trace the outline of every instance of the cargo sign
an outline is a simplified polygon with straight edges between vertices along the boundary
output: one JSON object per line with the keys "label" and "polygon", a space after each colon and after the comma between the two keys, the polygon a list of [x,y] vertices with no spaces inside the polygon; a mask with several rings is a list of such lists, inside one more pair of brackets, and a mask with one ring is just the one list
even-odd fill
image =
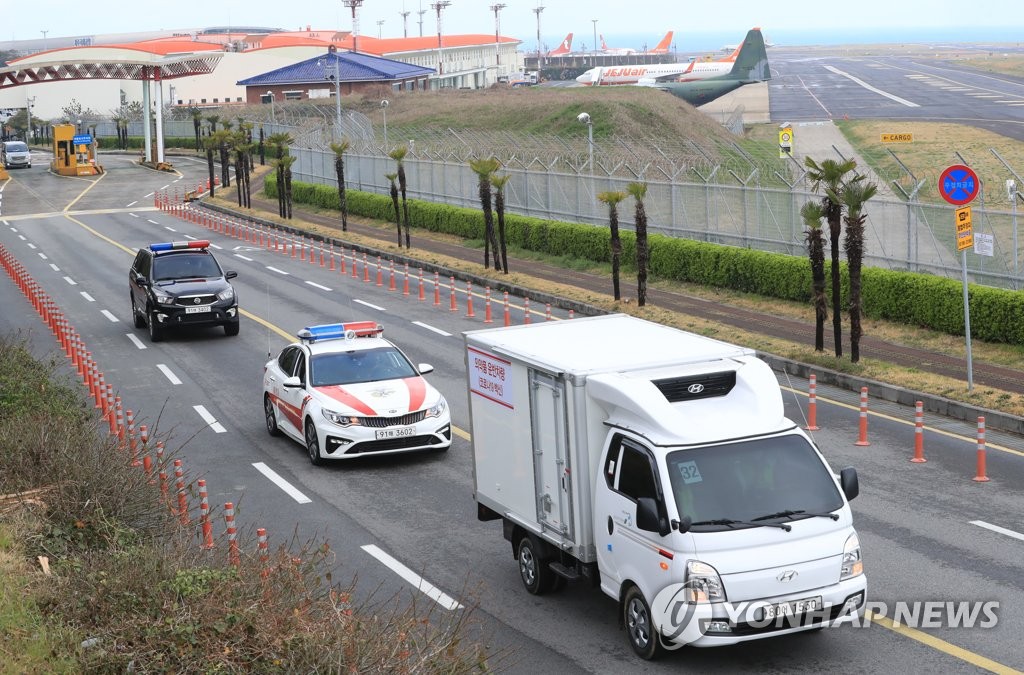
{"label": "cargo sign", "polygon": [[881,133],[881,143],[913,143],[913,133]]}
{"label": "cargo sign", "polygon": [[956,231],[957,251],[961,251],[973,247],[973,235],[971,215],[971,208],[968,206],[956,210],[955,215]]}
{"label": "cargo sign", "polygon": [[494,355],[468,347],[467,359],[470,387],[471,392],[509,408],[514,409],[511,375],[511,363]]}

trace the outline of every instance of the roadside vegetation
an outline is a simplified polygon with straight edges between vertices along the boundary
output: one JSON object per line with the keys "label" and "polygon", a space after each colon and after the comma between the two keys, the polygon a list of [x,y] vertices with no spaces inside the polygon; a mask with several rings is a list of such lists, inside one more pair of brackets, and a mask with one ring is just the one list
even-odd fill
{"label": "roadside vegetation", "polygon": [[251,528],[241,528],[238,560],[233,564],[225,536],[217,535],[213,549],[203,549],[195,520],[185,526],[159,488],[97,420],[93,407],[83,399],[84,388],[60,375],[66,368],[63,357],[38,360],[19,337],[0,338],[0,673],[157,672],[191,673],[248,672],[465,673],[493,671],[499,659],[480,644],[471,611],[436,612],[404,596],[381,600],[335,577],[340,576],[329,542],[292,538],[259,556]]}

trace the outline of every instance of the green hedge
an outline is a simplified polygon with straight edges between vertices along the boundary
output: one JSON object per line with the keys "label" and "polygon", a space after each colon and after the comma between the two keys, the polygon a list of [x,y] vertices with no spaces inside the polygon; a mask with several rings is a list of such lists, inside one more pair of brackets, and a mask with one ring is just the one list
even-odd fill
{"label": "green hedge", "polygon": [[[195,150],[195,137],[164,137],[164,148],[170,148]],[[114,150],[118,149],[118,140],[116,136],[98,136],[99,146],[101,150]],[[140,149],[144,148],[144,138],[129,136],[127,140],[128,149]]]}
{"label": "green hedge", "polygon": [[[811,301],[811,276],[807,258],[674,238],[654,233],[649,238],[651,248],[650,271],[655,277],[729,289],[799,302]],[[954,335],[964,334],[962,284],[959,280],[865,266],[861,277],[864,316],[919,326]],[[580,258],[602,263],[611,261],[607,228],[506,214],[506,239],[510,245],[539,253]],[[969,285],[972,336],[985,341],[1024,345],[1024,293],[999,288]],[[465,238],[483,239],[484,219],[480,210],[416,200],[409,200],[410,217],[415,227]],[[394,221],[391,196],[348,190],[349,213],[379,220]],[[293,202],[338,210],[339,202],[336,187],[295,182],[293,186]],[[635,237],[632,231],[621,232],[624,270],[634,269]],[[848,282],[846,264],[842,263],[842,306],[848,306]],[[276,198],[276,181],[265,181],[265,194]]]}

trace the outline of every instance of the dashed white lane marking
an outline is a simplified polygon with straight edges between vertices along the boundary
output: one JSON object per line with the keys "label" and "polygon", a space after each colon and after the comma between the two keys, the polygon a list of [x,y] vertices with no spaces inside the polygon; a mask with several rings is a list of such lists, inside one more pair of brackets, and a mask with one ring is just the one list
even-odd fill
{"label": "dashed white lane marking", "polygon": [[314,282],[306,280],[305,283],[316,288],[320,289],[324,291],[330,292],[332,289]]}
{"label": "dashed white lane marking", "polygon": [[359,299],[353,299],[353,302],[358,303],[365,306],[378,311],[386,311],[386,309],[382,307],[363,301]]}
{"label": "dashed white lane marking", "polygon": [[157,367],[171,383],[173,385],[179,385],[183,382],[164,364],[157,364]]}
{"label": "dashed white lane marking", "polygon": [[50,266],[52,270],[56,272],[60,272],[60,268],[55,264],[51,263]]}
{"label": "dashed white lane marking", "polygon": [[192,406],[196,411],[209,426],[214,431],[217,433],[226,433],[226,429],[220,424],[212,414],[207,411],[205,407],[201,405]]}
{"label": "dashed white lane marking", "polygon": [[144,194],[144,199],[148,198],[154,195],[154,192],[152,192],[145,195]]}
{"label": "dashed white lane marking", "polygon": [[252,263],[253,259],[240,254],[235,253],[235,256],[241,259]]}
{"label": "dashed white lane marking", "polygon": [[163,190],[167,189],[170,185],[171,184],[168,184],[159,189]]}
{"label": "dashed white lane marking", "polygon": [[403,564],[373,544],[360,547],[412,585],[446,609],[450,611],[461,609],[462,605],[426,581]]}
{"label": "dashed white lane marking", "polygon": [[139,216],[137,214],[133,213],[129,213],[130,216],[135,218],[139,218]]}
{"label": "dashed white lane marking", "polygon": [[23,235],[19,234],[18,237],[19,239],[23,241],[27,241],[26,237]]}
{"label": "dashed white lane marking", "polygon": [[81,295],[86,301],[91,302],[95,302],[95,299],[88,293],[84,291],[79,292]]}
{"label": "dashed white lane marking", "polygon": [[29,243],[27,244],[29,248],[34,250],[37,248],[33,243]]}
{"label": "dashed white lane marking", "polygon": [[212,243],[211,241],[210,246],[212,248],[218,250],[222,250],[222,247]]}
{"label": "dashed white lane marking", "polygon": [[127,204],[126,208],[129,208],[133,206],[139,202],[137,200]]}
{"label": "dashed white lane marking", "polygon": [[1024,534],[985,522],[985,521],[976,520],[969,523],[989,530],[1024,542]]}
{"label": "dashed white lane marking", "polygon": [[142,350],[147,349],[147,346],[135,335],[131,333],[125,335],[133,342],[137,349]]}
{"label": "dashed white lane marking", "polygon": [[156,221],[151,219],[147,219],[147,223],[148,222],[155,225],[160,224]]}
{"label": "dashed white lane marking", "polygon": [[267,266],[266,269],[284,275],[290,275],[289,273],[285,271],[272,266]]}
{"label": "dashed white lane marking", "polygon": [[443,336],[448,337],[452,335],[452,334],[435,327],[429,325],[418,321],[414,321],[413,324],[434,332]]}
{"label": "dashed white lane marking", "polygon": [[868,90],[908,107],[921,107],[917,104],[879,89],[872,86],[860,79],[850,74],[838,69],[833,66],[824,66],[829,71],[847,78]]}
{"label": "dashed white lane marking", "polygon": [[176,232],[178,231],[174,228],[169,226],[165,226],[165,229],[171,232]]}
{"label": "dashed white lane marking", "polygon": [[293,486],[265,464],[266,463],[258,462],[252,465],[261,473],[296,501],[301,504],[311,503],[313,501]]}
{"label": "dashed white lane marking", "polygon": [[104,309],[105,310],[101,310],[101,313],[112,322],[119,322],[119,319],[112,313],[108,310]]}
{"label": "dashed white lane marking", "polygon": [[45,253],[41,252],[38,253],[38,254],[41,259],[44,260],[48,260],[48,258]]}
{"label": "dashed white lane marking", "polygon": [[182,235],[187,239],[192,240],[197,240],[198,238],[192,235],[186,234]]}
{"label": "dashed white lane marking", "polygon": [[64,277],[63,277],[66,282],[73,286],[78,284],[71,277],[67,276],[66,276]]}

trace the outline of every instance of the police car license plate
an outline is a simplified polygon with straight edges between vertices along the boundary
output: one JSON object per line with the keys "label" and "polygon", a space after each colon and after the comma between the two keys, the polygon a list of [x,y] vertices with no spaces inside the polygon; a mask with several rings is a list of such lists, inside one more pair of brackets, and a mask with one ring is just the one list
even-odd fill
{"label": "police car license plate", "polygon": [[769,605],[764,608],[762,620],[770,620],[777,617],[788,616],[796,616],[821,609],[822,605],[822,600],[821,596]]}
{"label": "police car license plate", "polygon": [[378,440],[390,439],[411,436],[413,436],[415,431],[414,427],[409,426],[407,427],[402,427],[376,430],[375,437]]}
{"label": "police car license plate", "polygon": [[207,313],[211,311],[211,307],[207,305],[205,306],[190,306],[185,308],[185,313],[188,314]]}

